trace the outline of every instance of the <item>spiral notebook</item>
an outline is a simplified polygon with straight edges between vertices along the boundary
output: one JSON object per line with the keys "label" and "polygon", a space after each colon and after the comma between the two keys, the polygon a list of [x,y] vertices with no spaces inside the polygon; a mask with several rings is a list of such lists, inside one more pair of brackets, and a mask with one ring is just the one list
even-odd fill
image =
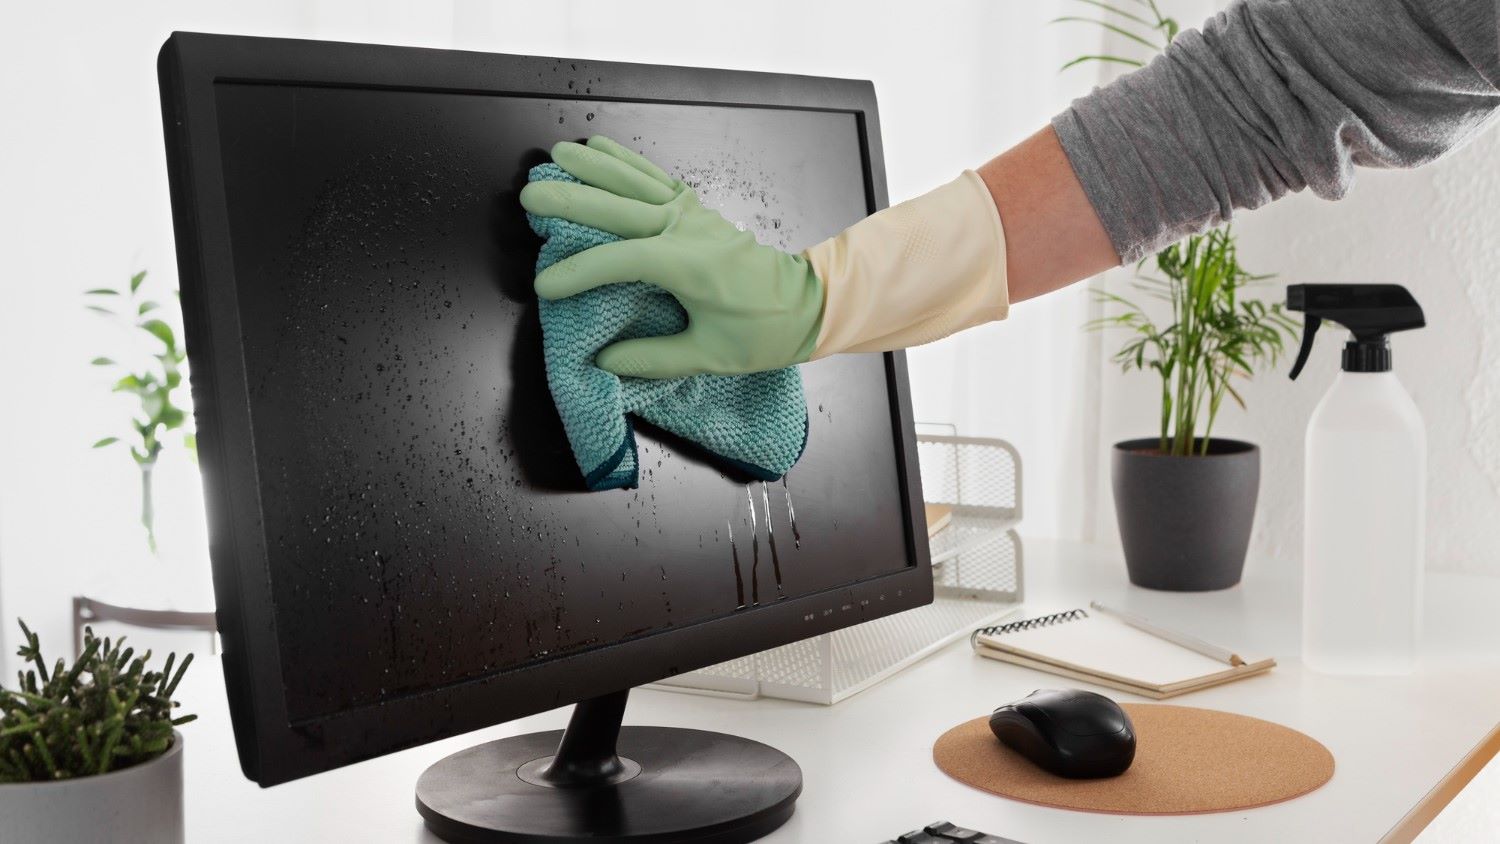
{"label": "spiral notebook", "polygon": [[1274,658],[1243,658],[1243,664],[1235,665],[1161,637],[1106,614],[1077,609],[975,630],[970,642],[978,655],[1157,699],[1167,698],[1264,673],[1275,666]]}

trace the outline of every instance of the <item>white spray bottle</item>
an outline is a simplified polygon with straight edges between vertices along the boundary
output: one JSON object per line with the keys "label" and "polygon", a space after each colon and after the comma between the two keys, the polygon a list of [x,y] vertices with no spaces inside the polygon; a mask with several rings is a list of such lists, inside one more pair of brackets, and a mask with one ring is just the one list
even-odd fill
{"label": "white spray bottle", "polygon": [[1305,438],[1304,567],[1302,659],[1312,670],[1341,674],[1403,674],[1413,669],[1421,624],[1426,478],[1426,433],[1417,407],[1391,370],[1390,333],[1423,327],[1426,319],[1409,291],[1398,285],[1351,284],[1309,284],[1289,286],[1287,308],[1305,313],[1303,340],[1291,377],[1295,379],[1306,362],[1322,319],[1338,323],[1352,332],[1343,350],[1342,370],[1311,416]]}

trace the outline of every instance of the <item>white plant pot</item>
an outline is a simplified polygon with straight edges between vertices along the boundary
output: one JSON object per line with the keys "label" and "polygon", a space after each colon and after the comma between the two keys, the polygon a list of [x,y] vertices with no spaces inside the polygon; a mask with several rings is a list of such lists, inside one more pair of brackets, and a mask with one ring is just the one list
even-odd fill
{"label": "white plant pot", "polygon": [[139,765],[101,775],[48,782],[0,785],[0,841],[57,844],[182,844],[184,837],[182,735],[175,731],[172,745],[162,756]]}

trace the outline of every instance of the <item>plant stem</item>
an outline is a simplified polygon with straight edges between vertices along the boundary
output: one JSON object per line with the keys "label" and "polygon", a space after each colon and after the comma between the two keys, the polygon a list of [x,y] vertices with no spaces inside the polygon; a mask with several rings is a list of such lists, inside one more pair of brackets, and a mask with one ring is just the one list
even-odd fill
{"label": "plant stem", "polygon": [[1162,396],[1162,405],[1160,427],[1160,442],[1159,449],[1164,454],[1169,453],[1168,434],[1170,428],[1173,409],[1173,399],[1169,379],[1161,378]]}
{"label": "plant stem", "polygon": [[156,461],[153,457],[152,461],[140,464],[141,480],[141,497],[142,501],[140,522],[146,531],[148,545],[153,555],[158,549],[154,525],[153,474]]}

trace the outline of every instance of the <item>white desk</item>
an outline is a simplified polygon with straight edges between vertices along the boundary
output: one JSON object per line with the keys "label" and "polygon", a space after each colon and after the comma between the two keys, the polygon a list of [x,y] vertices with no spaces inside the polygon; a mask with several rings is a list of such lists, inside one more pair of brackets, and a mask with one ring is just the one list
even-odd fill
{"label": "white desk", "polygon": [[[1268,675],[1192,694],[1172,702],[1239,712],[1293,726],[1326,743],[1337,759],[1333,781],[1312,794],[1283,804],[1228,814],[1154,818],[1075,813],[1007,801],[960,785],[940,773],[929,759],[932,741],[946,728],[1041,687],[1066,684],[1059,678],[972,656],[961,642],[865,692],[832,707],[769,700],[741,701],[659,691],[634,692],[626,723],[673,725],[738,733],[777,746],[796,758],[804,770],[805,789],[790,823],[765,840],[770,844],[797,842],[878,842],[940,818],[1033,844],[1086,841],[1375,841],[1390,830],[1500,722],[1500,579],[1439,575],[1428,577],[1425,652],[1419,673],[1404,679],[1348,679],[1310,674],[1298,664],[1299,581],[1292,567],[1253,560],[1243,586],[1216,594],[1157,593],[1128,587],[1120,561],[1093,547],[1030,541],[1027,556],[1028,609],[1082,606],[1092,597],[1198,631],[1207,638],[1278,657],[1279,667]],[[565,708],[262,791],[239,775],[216,661],[204,658],[186,695],[201,721],[186,727],[187,818],[190,842],[439,841],[425,831],[413,807],[412,785],[426,765],[462,747],[501,736],[564,726]],[[1122,700],[1133,696],[1099,689]]]}

